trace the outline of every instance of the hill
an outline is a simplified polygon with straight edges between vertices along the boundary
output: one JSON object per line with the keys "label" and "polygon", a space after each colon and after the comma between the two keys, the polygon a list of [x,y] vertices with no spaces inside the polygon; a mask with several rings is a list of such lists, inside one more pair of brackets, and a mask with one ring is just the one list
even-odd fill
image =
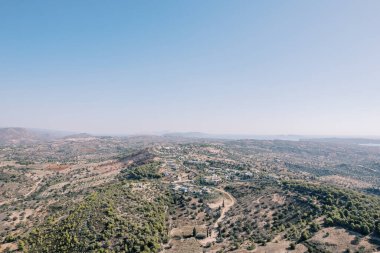
{"label": "hill", "polygon": [[36,129],[32,129],[16,127],[11,127],[7,128],[0,128],[0,145],[9,145],[28,144],[40,142],[45,141],[49,141],[64,137],[72,133],[63,132],[59,131],[46,130]]}

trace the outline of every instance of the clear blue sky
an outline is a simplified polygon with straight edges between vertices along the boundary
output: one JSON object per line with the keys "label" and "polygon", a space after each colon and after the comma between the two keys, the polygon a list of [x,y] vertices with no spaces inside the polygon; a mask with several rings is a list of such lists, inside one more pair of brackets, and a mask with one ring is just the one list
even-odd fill
{"label": "clear blue sky", "polygon": [[225,1],[219,0],[165,1],[49,1],[3,0],[0,4],[0,126],[15,126],[99,133],[141,133],[165,131],[199,131],[211,133],[267,134],[380,135],[380,1],[323,0],[319,1]]}

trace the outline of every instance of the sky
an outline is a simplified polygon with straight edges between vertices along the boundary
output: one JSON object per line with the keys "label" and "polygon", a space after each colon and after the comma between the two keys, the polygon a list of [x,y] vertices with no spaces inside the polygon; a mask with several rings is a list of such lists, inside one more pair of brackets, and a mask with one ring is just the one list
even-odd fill
{"label": "sky", "polygon": [[202,132],[220,134],[253,134],[352,135],[380,135],[380,0],[353,1],[347,0],[293,1],[207,0],[119,1],[77,0],[51,1],[0,0],[0,127],[25,127],[108,134],[129,134],[171,132]]}

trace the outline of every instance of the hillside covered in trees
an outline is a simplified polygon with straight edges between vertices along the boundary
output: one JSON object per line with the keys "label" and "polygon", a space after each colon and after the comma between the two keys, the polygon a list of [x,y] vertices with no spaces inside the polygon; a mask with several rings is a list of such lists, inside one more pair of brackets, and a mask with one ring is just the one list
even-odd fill
{"label": "hillside covered in trees", "polygon": [[[167,240],[168,231],[165,223],[168,206],[171,202],[170,195],[158,185],[144,183],[145,191],[141,191],[135,183],[124,181],[119,183],[99,188],[69,210],[64,211],[47,218],[47,222],[31,231],[29,235],[19,242],[19,246],[27,252],[120,252],[132,253],[139,252],[149,253],[158,252],[163,242]],[[145,197],[148,191],[152,192],[151,198]]]}

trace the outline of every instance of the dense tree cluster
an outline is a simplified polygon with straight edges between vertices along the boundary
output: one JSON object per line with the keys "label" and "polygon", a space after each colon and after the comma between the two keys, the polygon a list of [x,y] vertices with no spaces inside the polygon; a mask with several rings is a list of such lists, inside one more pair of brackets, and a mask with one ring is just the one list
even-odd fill
{"label": "dense tree cluster", "polygon": [[161,191],[154,198],[150,199],[143,198],[137,191],[132,190],[131,186],[127,183],[118,183],[95,192],[86,198],[68,211],[61,213],[49,218],[45,224],[33,230],[28,237],[24,238],[21,242],[27,252],[120,252],[133,253],[142,252],[147,253],[159,251],[161,243],[167,240],[167,230],[165,222],[167,206],[170,202],[170,198]]}
{"label": "dense tree cluster", "polygon": [[152,162],[147,164],[135,167],[128,168],[123,170],[122,173],[121,177],[128,179],[139,180],[146,178],[144,179],[157,179],[162,177],[162,175],[159,171],[159,166],[160,164],[156,162]]}
{"label": "dense tree cluster", "polygon": [[209,167],[208,163],[202,162],[197,162],[187,161],[187,160],[183,162],[184,165],[195,169],[199,171],[203,171],[205,169]]}
{"label": "dense tree cluster", "polygon": [[207,160],[208,163],[210,167],[214,167],[227,169],[240,170],[248,169],[249,167],[247,164],[243,163],[233,163],[224,161],[216,160]]}
{"label": "dense tree cluster", "polygon": [[329,226],[338,225],[362,234],[365,235],[375,232],[380,233],[380,198],[352,190],[340,189],[330,186],[325,186],[301,182],[285,182],[284,184],[285,188],[300,194],[299,196],[322,212],[323,215],[326,215],[325,224]]}

